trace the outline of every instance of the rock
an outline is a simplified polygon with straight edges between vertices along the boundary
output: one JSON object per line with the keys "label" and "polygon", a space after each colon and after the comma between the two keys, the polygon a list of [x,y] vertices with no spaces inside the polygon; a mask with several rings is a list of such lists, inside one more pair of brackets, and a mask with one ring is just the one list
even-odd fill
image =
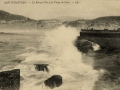
{"label": "rock", "polygon": [[47,68],[48,64],[33,64],[35,65],[35,69],[38,71],[44,71],[49,72],[48,67]]}
{"label": "rock", "polygon": [[84,53],[87,53],[90,49],[93,50],[92,44],[93,43],[87,40],[83,39],[81,40],[76,40],[76,46],[78,49],[80,51]]}
{"label": "rock", "polygon": [[20,86],[20,69],[13,69],[15,70],[7,71],[0,72],[0,89],[5,90],[19,90]]}
{"label": "rock", "polygon": [[44,81],[45,86],[47,86],[51,88],[52,89],[56,87],[59,87],[62,83],[62,77],[59,75],[53,75],[53,76]]}

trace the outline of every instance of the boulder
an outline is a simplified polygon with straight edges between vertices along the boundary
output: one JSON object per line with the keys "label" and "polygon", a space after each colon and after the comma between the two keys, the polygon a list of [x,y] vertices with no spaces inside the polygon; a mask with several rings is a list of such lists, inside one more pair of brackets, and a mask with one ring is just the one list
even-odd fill
{"label": "boulder", "polygon": [[44,71],[49,72],[48,67],[47,68],[48,64],[33,64],[35,65],[35,69],[38,71]]}
{"label": "boulder", "polygon": [[56,87],[59,87],[62,83],[62,77],[59,75],[53,75],[53,76],[44,81],[45,86],[47,86],[51,88],[52,89]]}
{"label": "boulder", "polygon": [[13,70],[0,72],[0,90],[19,90],[20,86],[20,69],[15,69]]}
{"label": "boulder", "polygon": [[83,39],[81,40],[76,40],[76,46],[78,49],[80,51],[84,53],[87,53],[90,49],[93,50],[92,44],[93,43],[87,40]]}

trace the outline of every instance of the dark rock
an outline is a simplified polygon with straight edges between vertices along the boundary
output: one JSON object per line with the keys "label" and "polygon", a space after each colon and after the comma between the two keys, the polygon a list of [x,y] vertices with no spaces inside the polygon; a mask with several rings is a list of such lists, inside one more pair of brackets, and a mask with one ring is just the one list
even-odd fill
{"label": "dark rock", "polygon": [[38,71],[45,71],[49,72],[48,67],[47,68],[48,64],[33,64],[35,65],[35,69]]}
{"label": "dark rock", "polygon": [[2,89],[3,90],[19,90],[20,84],[20,69],[13,69],[15,70],[7,71],[0,72],[0,90]]}
{"label": "dark rock", "polygon": [[84,53],[87,53],[90,49],[93,50],[92,44],[93,43],[87,40],[81,39],[83,40],[76,40],[76,46],[78,49],[80,51]]}
{"label": "dark rock", "polygon": [[59,75],[53,75],[53,76],[44,81],[45,86],[47,86],[51,88],[52,89],[56,87],[59,87],[62,83],[62,77]]}

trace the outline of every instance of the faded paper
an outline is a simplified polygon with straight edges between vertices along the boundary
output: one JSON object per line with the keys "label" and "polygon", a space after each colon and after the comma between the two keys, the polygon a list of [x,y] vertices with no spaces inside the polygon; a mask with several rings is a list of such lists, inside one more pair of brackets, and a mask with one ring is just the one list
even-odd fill
{"label": "faded paper", "polygon": [[[12,72],[9,76],[7,73],[1,73],[0,90],[47,90],[51,89],[56,90],[117,90],[120,88],[119,85],[120,80],[119,79],[120,74],[119,73],[119,51],[113,51],[100,48],[100,44],[93,41],[89,41],[89,36],[88,40],[84,40],[79,43],[82,43],[82,48],[77,47],[76,43],[79,35],[80,36],[81,29],[89,29],[104,30],[108,29],[113,30],[117,30],[120,25],[119,17],[120,19],[120,7],[119,9],[120,4],[120,0],[48,0],[0,0],[0,67],[1,67],[0,71],[2,72],[16,69],[20,69],[20,74],[18,71],[17,77],[17,81],[13,79],[10,81],[11,77],[15,78],[16,77]],[[119,38],[115,40],[112,38],[108,39],[107,43],[111,40],[116,43]],[[111,44],[115,47],[119,47],[119,44]],[[102,38],[101,42],[105,43]],[[8,78],[3,80],[3,77]],[[4,84],[2,81],[4,80]],[[103,36],[100,37],[104,38]]]}

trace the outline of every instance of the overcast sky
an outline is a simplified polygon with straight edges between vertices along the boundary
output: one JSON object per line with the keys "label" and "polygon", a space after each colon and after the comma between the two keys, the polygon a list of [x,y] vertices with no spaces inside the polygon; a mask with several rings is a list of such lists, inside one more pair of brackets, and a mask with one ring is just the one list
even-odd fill
{"label": "overcast sky", "polygon": [[[4,2],[9,1],[21,1],[19,0],[0,0],[0,10],[4,10],[9,12],[13,14],[17,14],[22,15],[29,17],[33,19],[42,19],[57,18],[63,16],[69,16],[82,18],[87,19],[91,19],[102,16],[120,16],[120,1],[118,0],[23,0],[23,1],[27,1],[27,4],[4,4]],[[32,4],[32,2],[32,1],[36,1],[43,2],[48,1],[50,2],[51,1],[55,3],[49,4],[44,4],[46,3],[40,4]],[[61,1],[65,2],[66,1],[71,2],[70,4],[64,4],[66,3],[62,4],[63,3],[59,4],[56,4],[54,1],[63,2]],[[76,1],[80,2],[78,4],[72,3],[73,2],[74,2]],[[31,3],[28,3],[28,1],[30,1]]]}

